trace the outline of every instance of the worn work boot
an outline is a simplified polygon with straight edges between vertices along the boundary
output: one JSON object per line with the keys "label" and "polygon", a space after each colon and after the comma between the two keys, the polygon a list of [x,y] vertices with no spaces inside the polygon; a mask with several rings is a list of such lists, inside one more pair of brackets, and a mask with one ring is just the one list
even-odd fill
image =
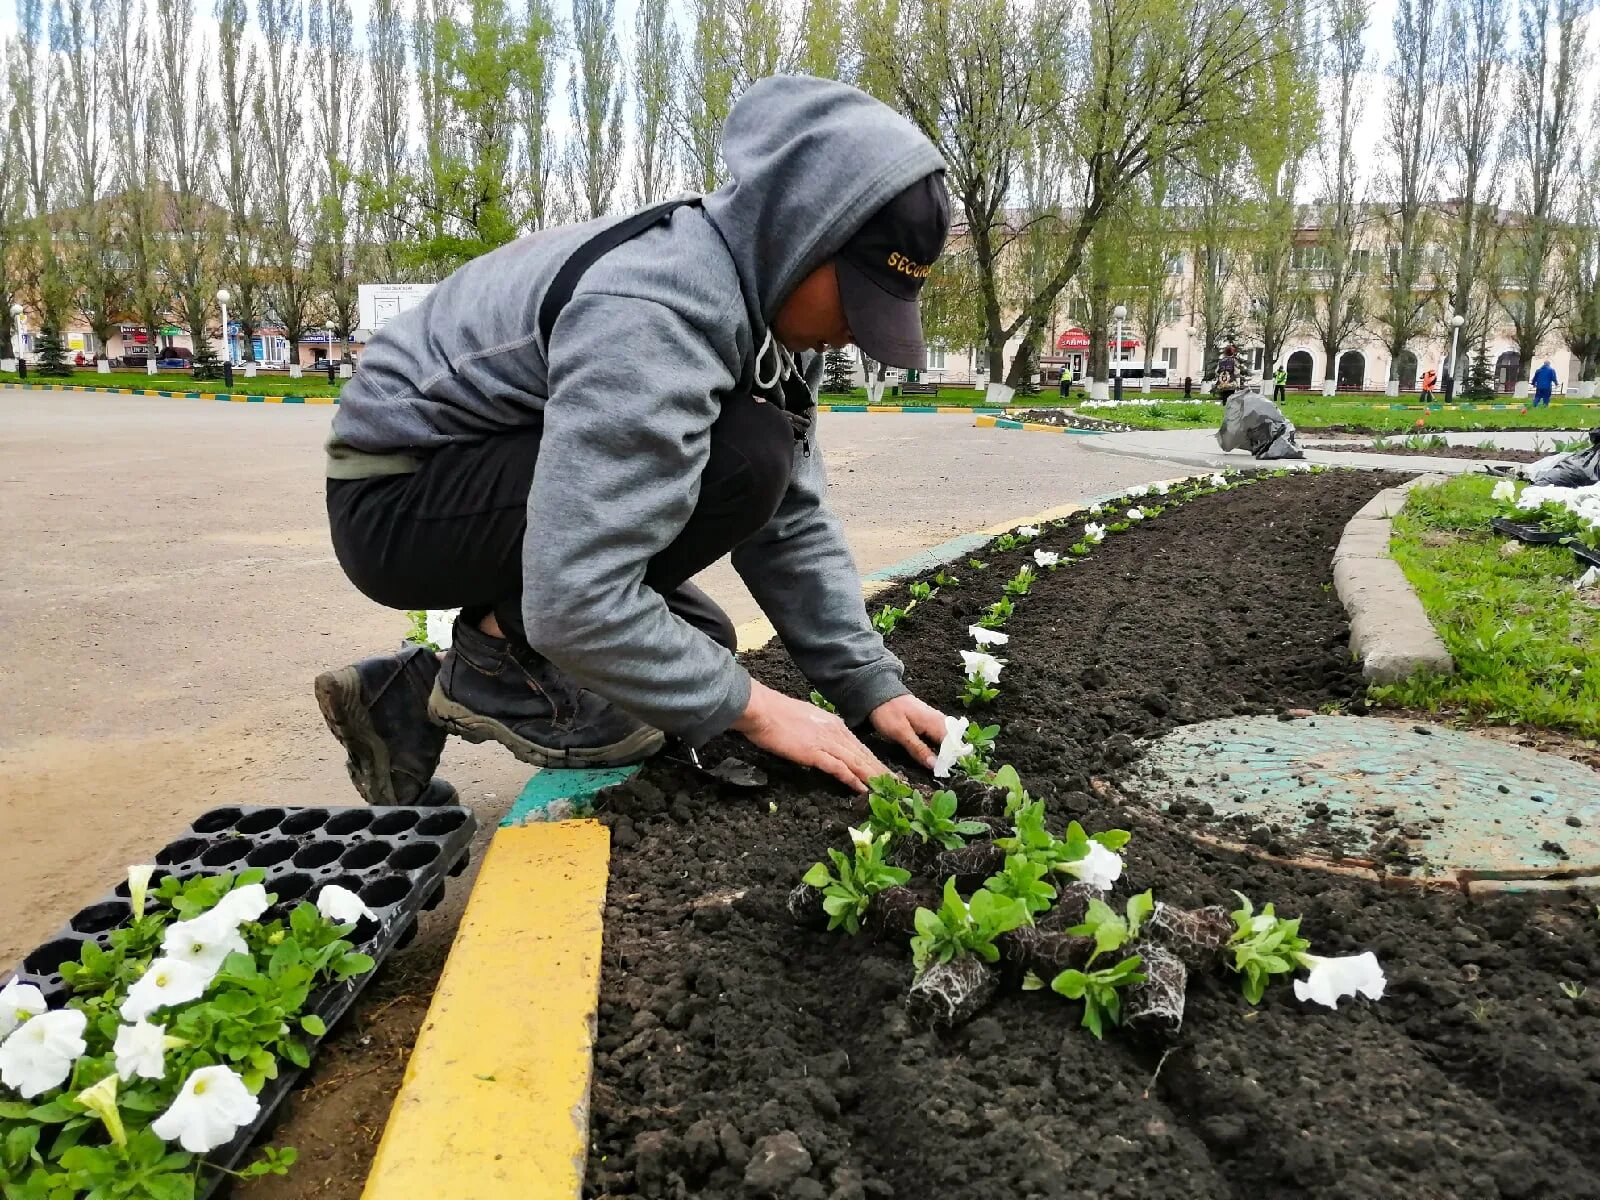
{"label": "worn work boot", "polygon": [[451,651],[446,654],[427,706],[430,717],[450,732],[476,743],[493,740],[507,747],[521,761],[541,767],[603,767],[638,763],[658,751],[664,742],[663,733],[636,720],[596,694],[578,687],[552,664],[528,648],[485,634],[473,622],[456,620]]}
{"label": "worn work boot", "polygon": [[328,727],[347,750],[347,768],[353,784],[370,805],[432,806],[459,802],[455,789],[443,780],[433,780],[447,733],[428,719],[428,698],[440,668],[435,652],[420,646],[408,646],[397,654],[365,659],[351,666],[319,675],[314,683],[315,696]]}

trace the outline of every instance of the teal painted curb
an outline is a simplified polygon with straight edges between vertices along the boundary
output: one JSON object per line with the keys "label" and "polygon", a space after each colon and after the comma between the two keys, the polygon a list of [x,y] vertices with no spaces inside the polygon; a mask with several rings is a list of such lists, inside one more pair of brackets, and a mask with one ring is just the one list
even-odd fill
{"label": "teal painted curb", "polygon": [[597,791],[624,781],[640,769],[637,765],[617,768],[581,769],[541,769],[531,777],[501,823],[501,828],[519,826],[531,822],[561,820],[587,813],[590,799]]}
{"label": "teal painted curb", "polygon": [[[1024,422],[1013,418],[997,417],[994,427],[1004,429],[1025,430],[1029,424],[1039,425],[1043,422]],[[1095,437],[1100,436],[1106,436],[1109,431],[1050,426],[1051,431],[1074,435]],[[988,412],[981,415],[993,415]]]}

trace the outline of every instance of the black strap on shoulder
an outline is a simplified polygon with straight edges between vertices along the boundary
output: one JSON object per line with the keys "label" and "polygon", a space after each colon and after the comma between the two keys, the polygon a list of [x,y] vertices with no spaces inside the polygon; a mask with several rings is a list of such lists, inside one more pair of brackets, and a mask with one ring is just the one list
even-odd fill
{"label": "black strap on shoulder", "polygon": [[672,200],[644,209],[606,228],[573,251],[559,269],[543,297],[539,312],[539,333],[547,352],[553,327],[583,276],[591,266],[607,253],[659,223],[680,207],[701,205],[699,196]]}

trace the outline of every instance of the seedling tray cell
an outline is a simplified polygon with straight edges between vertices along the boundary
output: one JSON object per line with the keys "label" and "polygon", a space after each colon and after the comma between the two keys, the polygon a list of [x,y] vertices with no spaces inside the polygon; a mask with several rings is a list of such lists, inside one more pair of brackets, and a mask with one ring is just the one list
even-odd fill
{"label": "seedling tray cell", "polygon": [[1520,522],[1501,517],[1491,518],[1492,529],[1525,543],[1535,545],[1550,545],[1559,544],[1564,538],[1564,534],[1546,529],[1538,523]]}
{"label": "seedling tray cell", "polygon": [[[305,1011],[319,1016],[331,1030],[392,951],[405,947],[416,934],[418,914],[442,902],[447,878],[465,869],[478,822],[466,807],[285,807],[221,807],[204,813],[156,854],[152,885],[169,876],[184,878],[259,868],[266,873],[264,887],[278,898],[262,919],[284,918],[301,901],[312,900],[324,885],[339,884],[358,894],[376,916],[360,922],[349,937],[355,948],[375,959],[374,971],[323,987],[310,997]],[[87,940],[106,945],[110,932],[132,918],[127,880],[79,912],[63,928],[0,975],[0,986],[12,978],[38,986],[53,1009],[69,998],[59,967],[78,959]],[[280,1074],[259,1093],[260,1115],[230,1143],[205,1157],[212,1165],[237,1169],[302,1072],[290,1062],[280,1060]],[[229,1177],[211,1171],[198,1194],[203,1200]],[[306,1038],[313,1055],[321,1038]]]}

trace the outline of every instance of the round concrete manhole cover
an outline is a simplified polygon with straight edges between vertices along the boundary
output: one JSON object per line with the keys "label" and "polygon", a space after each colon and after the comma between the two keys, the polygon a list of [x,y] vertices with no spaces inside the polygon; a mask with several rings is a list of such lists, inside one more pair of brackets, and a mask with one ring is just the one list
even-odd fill
{"label": "round concrete manhole cover", "polygon": [[1146,798],[1188,821],[1198,837],[1317,865],[1371,867],[1391,873],[1443,880],[1574,880],[1600,873],[1600,775],[1577,762],[1453,730],[1373,718],[1320,716],[1286,721],[1270,717],[1227,719],[1180,728],[1149,745],[1137,771]]}

